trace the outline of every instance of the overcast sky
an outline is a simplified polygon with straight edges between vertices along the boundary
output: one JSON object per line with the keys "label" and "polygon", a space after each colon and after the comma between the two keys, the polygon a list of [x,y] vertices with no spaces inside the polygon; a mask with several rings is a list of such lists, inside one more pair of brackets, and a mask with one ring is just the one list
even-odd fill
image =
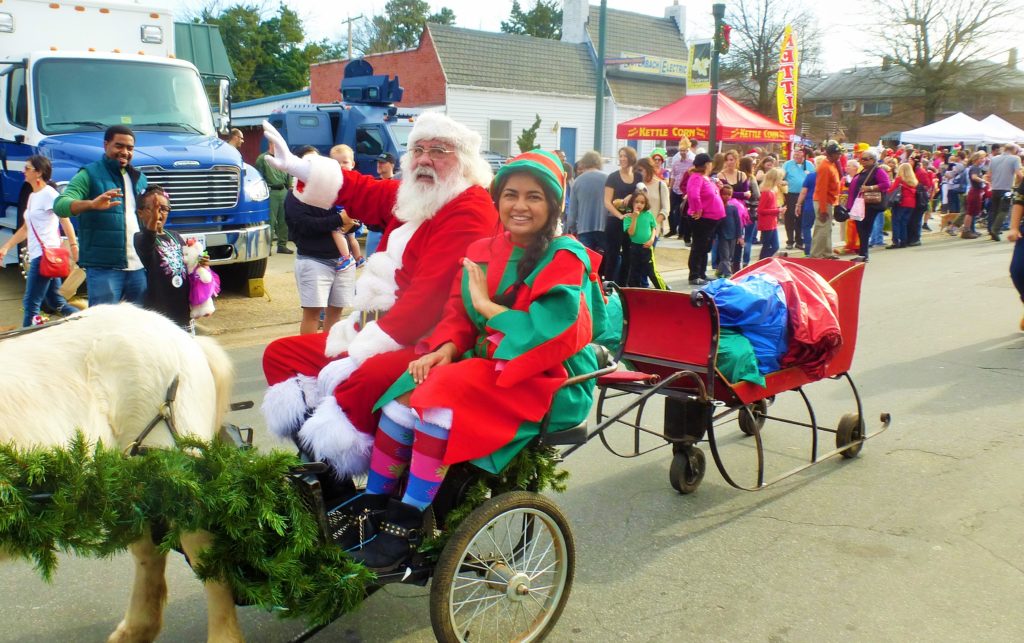
{"label": "overcast sky", "polygon": [[[834,71],[855,65],[878,64],[880,55],[864,54],[865,30],[851,25],[851,7],[858,3],[845,0],[826,0],[813,3],[821,28],[829,36],[822,39],[824,71]],[[367,16],[382,13],[386,0],[287,0],[286,4],[302,17],[309,37],[315,40],[325,38],[336,40],[345,36],[342,21],[348,17]],[[445,6],[455,11],[457,26],[490,31],[500,31],[500,21],[508,19],[513,0],[428,0],[433,12]],[[710,37],[712,29],[711,7],[713,0],[680,0],[687,8],[688,36]],[[607,0],[607,7],[660,16],[664,16],[664,7],[670,5],[672,0]],[[192,9],[208,4],[203,0],[166,0],[181,15]],[[1001,60],[1005,59],[1005,48],[1012,45],[1006,43],[995,57]],[[532,0],[521,0],[520,5],[527,8],[533,5]],[[221,6],[234,4],[235,0],[221,0]],[[266,0],[267,6],[276,6],[274,0]],[[597,0],[591,0],[591,4],[598,4]],[[261,0],[249,0],[257,3]]]}

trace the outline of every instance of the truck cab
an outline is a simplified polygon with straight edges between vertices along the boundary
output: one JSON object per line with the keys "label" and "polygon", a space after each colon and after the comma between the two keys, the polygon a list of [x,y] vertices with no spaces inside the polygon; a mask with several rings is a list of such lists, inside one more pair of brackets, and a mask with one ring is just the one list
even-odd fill
{"label": "truck cab", "polygon": [[340,87],[341,102],[326,104],[289,106],[270,115],[269,120],[281,133],[292,147],[311,145],[326,156],[334,145],[347,144],[354,150],[357,172],[377,176],[376,164],[378,155],[386,152],[393,154],[397,161],[406,150],[408,138],[413,125],[413,118],[399,114],[393,103],[401,100],[403,92],[398,79],[382,75],[374,75],[372,66],[361,58],[347,64]]}
{"label": "truck cab", "polygon": [[[224,90],[216,124],[199,72],[193,64],[172,57],[174,28],[169,14],[111,2],[65,5],[27,0],[12,0],[0,6],[0,144],[0,242],[18,228],[28,189],[23,176],[24,161],[33,154],[45,154],[53,163],[53,179],[61,189],[80,168],[102,157],[104,130],[115,123],[130,127],[137,137],[132,164],[169,193],[172,209],[167,225],[187,237],[204,242],[213,264],[244,263],[249,277],[262,277],[270,251],[268,188],[257,171],[243,162],[239,153],[216,135],[227,126],[227,98]],[[39,52],[39,47],[50,35],[55,44]],[[96,40],[97,47],[84,47],[86,40]]]}

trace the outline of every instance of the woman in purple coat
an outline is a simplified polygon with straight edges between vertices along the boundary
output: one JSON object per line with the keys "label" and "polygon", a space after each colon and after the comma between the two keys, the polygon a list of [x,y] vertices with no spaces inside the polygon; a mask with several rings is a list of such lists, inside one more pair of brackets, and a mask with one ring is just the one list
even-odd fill
{"label": "woman in purple coat", "polygon": [[[849,189],[846,204],[847,208],[852,208],[854,202],[858,197],[864,186],[876,186],[883,195],[887,193],[891,183],[889,173],[878,166],[876,153],[870,149],[862,152],[858,159],[863,169],[852,179]],[[868,261],[869,241],[875,218],[886,209],[882,203],[877,204],[865,204],[865,215],[863,220],[857,221],[857,230],[860,243],[859,255],[862,261]]]}

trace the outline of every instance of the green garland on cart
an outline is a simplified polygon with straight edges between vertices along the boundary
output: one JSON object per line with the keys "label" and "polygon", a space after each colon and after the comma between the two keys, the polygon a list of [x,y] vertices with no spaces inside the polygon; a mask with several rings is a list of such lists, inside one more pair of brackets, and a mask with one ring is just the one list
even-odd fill
{"label": "green garland on cart", "polygon": [[264,453],[219,442],[181,440],[180,449],[154,449],[135,457],[126,457],[118,450],[89,442],[80,434],[67,446],[21,450],[10,444],[0,446],[0,548],[15,556],[31,559],[45,580],[50,580],[57,566],[57,551],[92,557],[108,557],[124,550],[143,535],[148,524],[165,528],[159,547],[165,552],[180,546],[180,533],[202,529],[214,534],[214,545],[197,561],[191,561],[198,578],[226,580],[240,602],[278,610],[282,616],[305,619],[312,624],[324,624],[360,604],[373,575],[335,547],[324,545],[317,520],[288,478],[290,468],[300,463],[296,456],[278,451]]}
{"label": "green garland on cart", "polygon": [[[279,451],[264,453],[219,442],[182,439],[178,449],[152,449],[132,458],[101,443],[91,444],[80,433],[66,446],[20,449],[11,444],[0,444],[0,549],[14,556],[32,560],[43,578],[50,582],[58,565],[57,552],[100,558],[123,552],[152,526],[163,534],[158,546],[166,552],[180,547],[180,533],[204,529],[214,535],[214,542],[199,561],[191,561],[195,574],[201,579],[226,580],[239,602],[275,610],[284,617],[303,618],[312,625],[326,624],[360,604],[374,575],[335,547],[324,544],[317,519],[288,477],[291,467],[300,464],[297,456]],[[469,488],[462,502],[448,514],[442,533],[419,548],[430,557],[438,555],[455,527],[487,499],[511,490],[564,491],[569,473],[558,468],[560,459],[555,448],[522,450],[499,475],[481,475]]]}

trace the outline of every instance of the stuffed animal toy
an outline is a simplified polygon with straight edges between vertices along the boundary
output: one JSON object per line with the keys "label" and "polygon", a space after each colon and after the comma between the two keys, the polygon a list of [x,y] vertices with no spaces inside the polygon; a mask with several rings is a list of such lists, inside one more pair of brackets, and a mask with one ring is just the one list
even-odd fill
{"label": "stuffed animal toy", "polygon": [[192,319],[211,315],[215,310],[213,299],[220,291],[220,280],[218,275],[207,266],[199,266],[200,258],[208,256],[203,247],[196,240],[189,238],[181,250],[186,266],[190,283],[189,300]]}

